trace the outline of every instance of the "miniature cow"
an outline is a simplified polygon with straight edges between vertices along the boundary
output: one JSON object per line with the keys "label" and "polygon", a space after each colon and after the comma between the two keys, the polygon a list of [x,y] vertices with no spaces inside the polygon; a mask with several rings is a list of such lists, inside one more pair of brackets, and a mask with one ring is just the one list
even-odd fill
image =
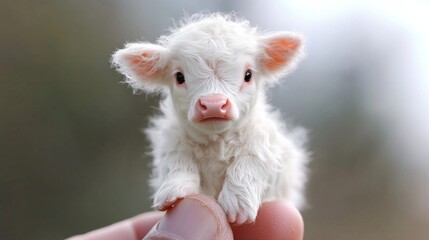
{"label": "miniature cow", "polygon": [[151,144],[154,161],[152,177],[150,183],[154,191],[153,207],[163,210],[172,207],[177,200],[190,194],[201,193],[214,197],[225,211],[229,222],[239,224],[255,221],[258,209],[262,202],[276,199],[287,200],[299,208],[304,204],[303,192],[306,179],[307,154],[297,131],[286,128],[279,113],[267,104],[265,93],[268,86],[278,82],[279,77],[293,69],[302,54],[303,40],[300,35],[289,32],[279,32],[268,34],[261,34],[246,21],[223,14],[212,14],[208,15],[195,15],[186,20],[168,35],[160,37],[156,44],[144,42],[130,43],[113,54],[112,62],[117,69],[126,76],[126,82],[136,90],[161,93],[163,97],[160,107],[161,115],[152,119],[151,125],[146,132]]}

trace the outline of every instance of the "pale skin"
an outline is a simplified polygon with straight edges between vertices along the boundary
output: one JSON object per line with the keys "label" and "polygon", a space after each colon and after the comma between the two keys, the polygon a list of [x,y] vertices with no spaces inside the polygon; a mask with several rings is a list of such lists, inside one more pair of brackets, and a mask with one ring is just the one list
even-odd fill
{"label": "pale skin", "polygon": [[255,223],[236,226],[228,224],[226,215],[222,209],[213,198],[201,194],[188,196],[178,202],[173,208],[169,208],[166,212],[148,212],[103,228],[81,235],[69,238],[69,240],[111,240],[115,239],[128,240],[153,239],[266,239],[303,240],[304,223],[301,216],[297,209],[290,204],[281,201],[269,202],[263,203],[259,210]]}

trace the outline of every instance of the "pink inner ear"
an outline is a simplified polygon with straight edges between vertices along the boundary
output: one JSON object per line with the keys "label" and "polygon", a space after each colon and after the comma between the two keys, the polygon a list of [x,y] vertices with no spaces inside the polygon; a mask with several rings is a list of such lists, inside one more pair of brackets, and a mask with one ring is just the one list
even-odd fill
{"label": "pink inner ear", "polygon": [[145,52],[140,53],[142,54],[135,56],[137,55],[129,56],[128,59],[129,63],[135,72],[138,76],[144,79],[154,79],[160,76],[161,74],[161,69],[157,68],[156,65],[160,59],[159,54],[153,52],[147,51]]}
{"label": "pink inner ear", "polygon": [[286,65],[289,62],[296,52],[301,42],[297,39],[288,38],[282,37],[277,38],[271,39],[267,41],[267,45],[265,51],[268,56],[268,58],[262,61],[263,66],[270,71],[275,71],[280,69]]}

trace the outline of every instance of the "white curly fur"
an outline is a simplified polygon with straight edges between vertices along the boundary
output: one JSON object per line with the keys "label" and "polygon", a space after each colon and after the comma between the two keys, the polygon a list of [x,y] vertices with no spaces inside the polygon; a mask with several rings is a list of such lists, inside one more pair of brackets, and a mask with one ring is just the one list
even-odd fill
{"label": "white curly fur", "polygon": [[[152,119],[151,125],[146,132],[152,146],[153,164],[153,174],[150,183],[154,191],[154,207],[163,210],[174,204],[176,200],[192,193],[203,193],[216,198],[225,211],[229,221],[239,224],[254,221],[259,207],[263,201],[278,199],[290,201],[298,208],[303,206],[304,202],[303,194],[306,177],[307,154],[303,147],[303,133],[302,129],[288,130],[285,126],[280,115],[268,105],[265,96],[265,87],[276,83],[281,75],[288,73],[296,64],[302,54],[302,36],[288,32],[261,34],[254,28],[249,27],[248,22],[232,16],[217,13],[206,15],[202,14],[191,16],[168,34],[159,38],[157,45],[143,42],[128,44],[113,54],[112,62],[120,72],[127,76],[127,82],[135,89],[150,92],[157,91],[162,92],[164,97],[160,105],[161,115]],[[232,119],[228,121],[199,122],[192,119],[195,110],[194,106],[200,97],[215,94],[220,94],[227,97],[231,105]],[[177,71],[183,72],[186,80],[185,84],[177,84],[174,75]],[[248,83],[243,81],[245,71],[249,68],[253,71],[252,80]]]}

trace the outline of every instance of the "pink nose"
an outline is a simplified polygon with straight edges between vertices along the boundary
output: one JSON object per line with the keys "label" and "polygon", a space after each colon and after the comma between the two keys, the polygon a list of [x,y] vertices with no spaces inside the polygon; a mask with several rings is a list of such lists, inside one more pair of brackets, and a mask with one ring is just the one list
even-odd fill
{"label": "pink nose", "polygon": [[230,119],[231,105],[227,97],[220,95],[213,95],[211,96],[205,96],[198,99],[196,106],[196,112],[195,119],[199,121],[207,119],[216,119],[214,118],[223,119]]}

